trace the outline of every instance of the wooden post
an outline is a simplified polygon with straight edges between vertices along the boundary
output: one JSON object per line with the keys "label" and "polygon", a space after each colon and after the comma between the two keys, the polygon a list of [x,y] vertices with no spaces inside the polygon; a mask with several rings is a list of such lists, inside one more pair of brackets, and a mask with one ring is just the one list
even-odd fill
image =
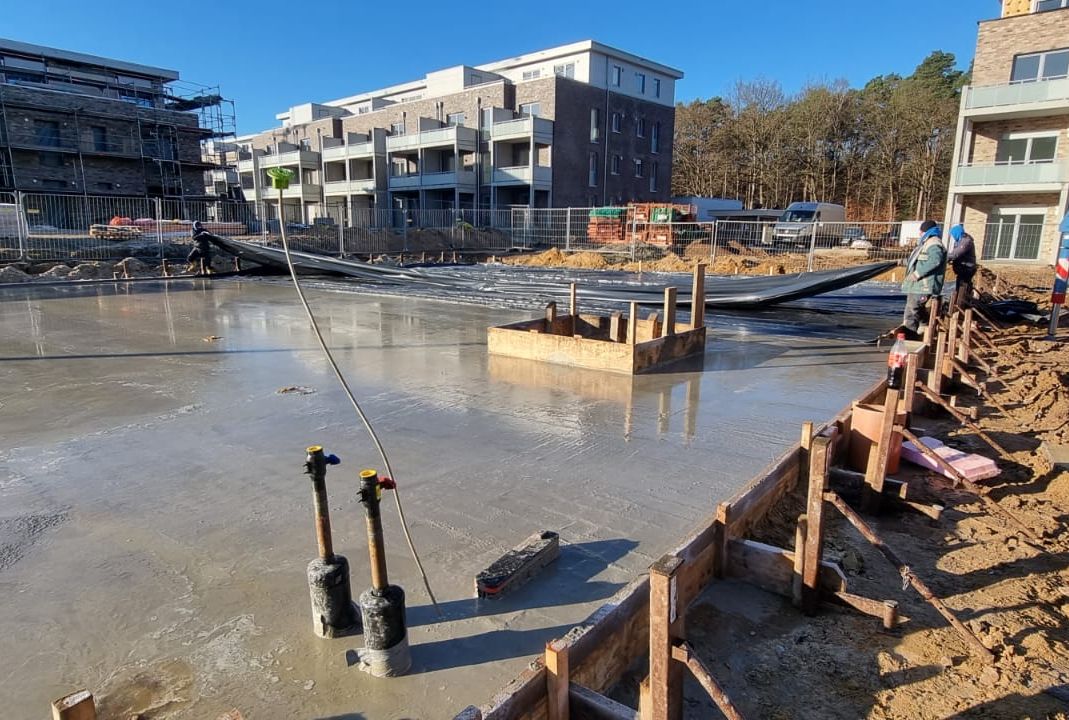
{"label": "wooden post", "polygon": [[937,395],[942,395],[942,384],[943,376],[942,369],[946,343],[945,342],[946,336],[945,332],[941,330],[936,334],[935,341],[935,352],[932,369],[928,378],[928,387]]}
{"label": "wooden post", "polygon": [[953,312],[948,319],[947,344],[943,356],[943,365],[941,369],[943,377],[943,382],[950,382],[953,378],[953,370],[952,361],[958,352],[959,327],[957,319],[957,312]]}
{"label": "wooden post", "polygon": [[663,328],[661,336],[664,337],[675,335],[676,307],[677,289],[673,286],[671,287],[666,287],[664,291],[664,319]]}
{"label": "wooden post", "polygon": [[650,338],[652,339],[660,337],[662,330],[662,325],[658,312],[651,312],[647,318],[650,324],[650,331],[651,329]]}
{"label": "wooden post", "polygon": [[914,410],[916,401],[915,394],[916,379],[918,374],[919,356],[915,353],[909,353],[907,356],[906,367],[904,375],[902,398],[902,411],[907,415],[907,425]]}
{"label": "wooden post", "polygon": [[881,505],[887,464],[896,416],[898,412],[898,403],[901,391],[897,389],[887,388],[880,429],[875,446],[871,448],[866,471],[866,482],[863,491],[862,506],[865,512],[872,513],[878,512]]}
{"label": "wooden post", "polygon": [[578,321],[577,308],[577,283],[570,283],[569,292],[569,309],[570,325],[568,334],[575,335],[576,333]]}
{"label": "wooden post", "polygon": [[633,346],[637,344],[638,314],[638,303],[635,301],[631,301],[629,307],[629,311],[627,337],[628,344]]}
{"label": "wooden post", "polygon": [[801,514],[798,518],[796,528],[794,548],[794,573],[792,581],[792,601],[795,606],[801,608],[803,601],[803,582],[806,538],[808,531],[808,522],[807,515]]}
{"label": "wooden post", "polygon": [[53,720],[96,720],[97,717],[94,698],[89,691],[84,689],[52,701],[51,706]]}
{"label": "wooden post", "polygon": [[931,300],[930,307],[929,317],[923,338],[924,344],[931,348],[931,344],[939,322],[939,317],[940,299],[937,297]]}
{"label": "wooden post", "polygon": [[814,438],[810,452],[809,473],[806,513],[807,529],[802,566],[802,608],[808,614],[814,614],[819,606],[820,598],[820,588],[819,584],[823,547],[823,525],[824,495],[827,486],[828,456],[831,439],[823,434]]}
{"label": "wooden post", "polygon": [[728,720],[743,720],[742,716],[724,690],[701,661],[694,653],[690,645],[684,641],[673,648],[673,657],[688,668],[699,683],[703,687],[720,710]]}
{"label": "wooden post", "polygon": [[546,325],[545,330],[548,333],[552,333],[552,326],[556,319],[557,313],[556,301],[551,301],[546,305],[545,312],[545,321]]}
{"label": "wooden post", "polygon": [[811,447],[813,436],[813,429],[814,425],[812,421],[803,421],[800,440],[799,471],[798,484],[805,484],[808,478],[809,464],[809,454]]}
{"label": "wooden post", "polygon": [[713,552],[713,562],[712,573],[715,578],[721,579],[726,575],[728,564],[728,530],[730,505],[722,501],[717,507],[713,528],[712,543],[714,547]]}
{"label": "wooden post", "polygon": [[547,720],[569,720],[569,664],[568,647],[562,640],[555,640],[546,644],[545,651],[545,665],[547,673]]}
{"label": "wooden post", "polygon": [[622,313],[619,311],[614,311],[610,316],[609,337],[611,342],[617,343],[622,342]]}
{"label": "wooden post", "polygon": [[893,630],[898,622],[898,605],[897,601],[891,600],[884,600],[884,613],[882,617],[882,625],[885,630]]}
{"label": "wooden post", "polygon": [[961,338],[959,348],[958,359],[965,364],[969,364],[971,353],[971,345],[973,333],[973,312],[972,308],[968,308],[963,311]]}
{"label": "wooden post", "polygon": [[692,292],[691,325],[695,329],[704,325],[705,299],[705,265],[700,263],[695,266],[693,274],[692,287]]}
{"label": "wooden post", "polygon": [[675,645],[684,638],[684,620],[686,608],[679,605],[676,574],[684,562],[678,556],[664,556],[650,567],[650,716],[643,720],[682,720],[683,665],[673,659],[672,652]]}

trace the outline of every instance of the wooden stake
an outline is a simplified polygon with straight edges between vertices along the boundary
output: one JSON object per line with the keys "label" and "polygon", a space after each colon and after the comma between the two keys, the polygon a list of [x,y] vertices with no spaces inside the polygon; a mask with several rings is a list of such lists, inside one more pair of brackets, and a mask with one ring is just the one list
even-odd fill
{"label": "wooden stake", "polygon": [[799,469],[798,485],[806,484],[808,480],[809,464],[809,454],[812,442],[814,425],[812,421],[803,421],[800,440]]}
{"label": "wooden stake", "polygon": [[664,322],[661,337],[671,336],[675,334],[676,310],[676,306],[677,290],[675,286],[665,287],[664,294]]}
{"label": "wooden stake", "polygon": [[712,539],[713,549],[712,557],[713,563],[712,573],[715,578],[722,579],[726,574],[728,567],[728,532],[730,505],[726,501],[717,505],[715,519],[713,525],[713,535]]}
{"label": "wooden stake", "polygon": [[961,341],[959,347],[958,359],[964,364],[968,364],[971,354],[971,343],[973,335],[973,312],[972,308],[966,308],[962,315],[962,324]]}
{"label": "wooden stake", "polygon": [[931,344],[939,322],[939,315],[940,301],[938,297],[931,301],[928,321],[923,338],[924,344],[931,348]]}
{"label": "wooden stake", "polygon": [[569,314],[573,316],[573,317],[577,315],[577,283],[570,283],[569,292]]}
{"label": "wooden stake", "polygon": [[546,332],[552,332],[552,325],[555,321],[557,316],[557,307],[555,301],[551,301],[546,305],[545,312]]}
{"label": "wooden stake", "polygon": [[805,557],[802,563],[802,609],[808,614],[813,615],[819,606],[820,598],[820,577],[823,546],[823,515],[824,493],[827,488],[828,453],[831,439],[823,434],[814,438],[810,452],[808,491],[806,508],[807,528],[804,550]]}
{"label": "wooden stake", "polygon": [[96,720],[97,717],[94,698],[89,691],[84,689],[52,701],[51,706],[53,720]]}
{"label": "wooden stake", "polygon": [[887,465],[901,391],[897,389],[887,388],[880,428],[875,444],[870,450],[866,472],[866,485],[863,491],[862,506],[867,513],[879,512],[881,505]]}
{"label": "wooden stake", "polygon": [[720,710],[728,720],[743,720],[743,718],[726,693],[699,658],[695,655],[690,645],[684,641],[672,647],[672,657],[686,666],[710,696]]}
{"label": "wooden stake", "polygon": [[952,361],[958,351],[958,344],[959,328],[957,320],[957,312],[951,314],[949,319],[946,344],[943,355],[943,362],[941,370],[944,382],[949,382],[953,377],[953,368]]}
{"label": "wooden stake", "polygon": [[547,643],[545,650],[545,662],[547,682],[547,720],[569,720],[569,664],[568,647],[563,641],[555,640]]}
{"label": "wooden stake", "polygon": [[990,446],[1004,457],[1009,457],[1009,453],[998,443],[989,436],[974,422],[968,418],[956,408],[952,407],[947,401],[919,382],[917,386],[928,400],[940,406],[961,423],[972,430]]}
{"label": "wooden stake", "polygon": [[915,576],[911,568],[900,560],[897,556],[867,524],[833,491],[827,491],[825,496],[862,535],[898,570],[904,582],[914,587],[924,600],[934,607],[962,637],[979,658],[988,663],[994,663],[995,657],[966,626],[962,624],[950,610],[931,591],[920,579]]}
{"label": "wooden stake", "polygon": [[794,548],[794,573],[792,585],[792,603],[801,609],[803,602],[805,547],[808,531],[808,522],[807,515],[801,514],[798,518],[796,528]]}
{"label": "wooden stake", "polygon": [[942,394],[943,368],[944,355],[946,344],[945,340],[946,336],[945,332],[941,330],[936,334],[935,341],[935,352],[932,369],[929,374],[928,379],[928,385],[936,395]]}
{"label": "wooden stake", "polygon": [[610,316],[609,335],[610,341],[618,343],[623,341],[622,334],[623,327],[622,322],[622,314],[618,311],[614,311]]}
{"label": "wooden stake", "polygon": [[631,300],[629,308],[627,339],[628,344],[633,346],[637,344],[638,314],[638,303]]}
{"label": "wooden stake", "polygon": [[682,666],[673,661],[672,652],[674,646],[684,638],[684,620],[686,608],[680,607],[678,601],[676,575],[683,563],[682,559],[676,556],[664,556],[650,567],[650,717],[643,720],[682,720],[683,679]]}
{"label": "wooden stake", "polygon": [[692,284],[692,292],[691,325],[695,329],[704,325],[705,301],[705,264],[699,263],[694,268]]}
{"label": "wooden stake", "polygon": [[913,353],[909,353],[907,357],[903,383],[904,391],[902,394],[902,411],[907,415],[907,421],[914,411],[915,402],[915,386],[918,372],[919,358],[917,354]]}

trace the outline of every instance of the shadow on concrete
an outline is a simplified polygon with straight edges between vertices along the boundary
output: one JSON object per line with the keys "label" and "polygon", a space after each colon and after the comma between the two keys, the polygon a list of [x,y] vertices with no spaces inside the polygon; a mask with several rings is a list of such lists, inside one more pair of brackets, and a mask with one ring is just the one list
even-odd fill
{"label": "shadow on concrete", "polygon": [[421,643],[412,647],[412,674],[430,672],[458,667],[467,667],[521,657],[540,655],[548,641],[564,636],[575,625],[568,624],[525,630],[495,630],[464,637]]}
{"label": "shadow on concrete", "polygon": [[[481,617],[486,617],[533,609],[580,604],[608,598],[626,584],[591,580],[597,575],[636,548],[638,543],[632,540],[616,539],[562,544],[559,558],[524,585],[498,599],[466,598],[438,603],[443,616],[438,615],[431,604],[408,609],[407,618],[410,627]],[[474,577],[472,581],[474,595]]]}

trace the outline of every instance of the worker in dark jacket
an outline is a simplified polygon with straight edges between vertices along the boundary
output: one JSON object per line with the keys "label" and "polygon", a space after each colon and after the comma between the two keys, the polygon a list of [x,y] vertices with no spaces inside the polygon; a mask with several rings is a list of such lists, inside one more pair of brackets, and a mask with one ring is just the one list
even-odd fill
{"label": "worker in dark jacket", "polygon": [[201,275],[211,274],[212,242],[217,237],[206,230],[200,221],[195,221],[192,226],[192,240],[194,247],[186,258],[189,265],[188,271]]}
{"label": "worker in dark jacket", "polygon": [[917,246],[906,263],[906,275],[902,284],[902,291],[908,295],[903,316],[903,326],[913,338],[918,340],[923,311],[932,297],[939,297],[943,288],[947,258],[946,250],[942,243],[941,232],[934,221],[928,220],[921,225],[922,234]]}
{"label": "worker in dark jacket", "polygon": [[955,294],[954,305],[958,306],[968,301],[972,294],[972,282],[977,270],[975,243],[973,237],[966,232],[962,224],[957,224],[950,228],[949,235],[953,243],[947,258],[956,275],[957,287]]}

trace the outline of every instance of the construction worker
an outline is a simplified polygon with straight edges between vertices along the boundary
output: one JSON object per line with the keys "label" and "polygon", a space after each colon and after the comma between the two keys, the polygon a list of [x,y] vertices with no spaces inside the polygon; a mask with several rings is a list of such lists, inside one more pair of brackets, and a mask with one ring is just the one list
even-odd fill
{"label": "construction worker", "polygon": [[187,257],[188,266],[186,272],[193,272],[198,275],[206,275],[211,274],[211,264],[212,254],[211,250],[212,240],[217,237],[206,230],[200,221],[195,221],[191,229],[193,248]]}
{"label": "construction worker", "polygon": [[972,281],[977,269],[975,245],[973,237],[966,232],[962,224],[956,224],[950,228],[949,235],[953,243],[947,258],[955,273],[956,279],[956,290],[953,303],[955,307],[960,306],[967,302],[972,296]]}
{"label": "construction worker", "polygon": [[941,231],[934,221],[928,220],[921,224],[922,234],[916,247],[906,263],[906,274],[901,287],[907,295],[906,304],[903,315],[903,327],[911,339],[919,339],[923,313],[929,301],[933,296],[938,297],[942,292],[946,268],[947,254],[942,242]]}

